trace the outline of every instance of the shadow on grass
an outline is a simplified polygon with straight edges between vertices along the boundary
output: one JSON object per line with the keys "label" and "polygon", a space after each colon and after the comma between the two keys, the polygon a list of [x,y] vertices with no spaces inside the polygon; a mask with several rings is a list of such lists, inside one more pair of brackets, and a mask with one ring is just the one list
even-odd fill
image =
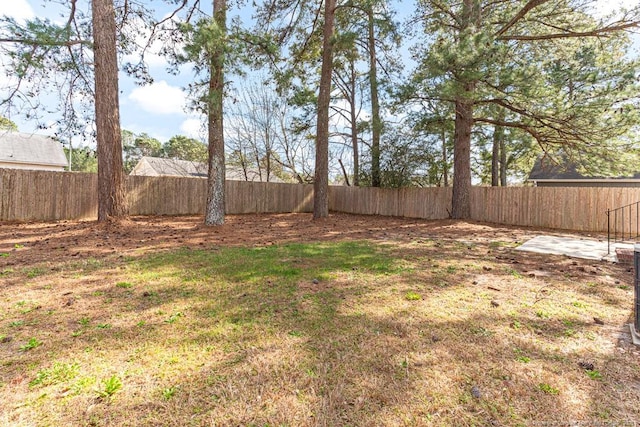
{"label": "shadow on grass", "polygon": [[[298,244],[260,248],[239,248],[204,251],[181,250],[125,261],[88,289],[74,289],[72,305],[47,315],[42,307],[22,314],[30,324],[23,337],[45,332],[42,347],[18,353],[18,341],[3,346],[3,392],[20,387],[32,407],[48,414],[45,422],[78,422],[99,425],[127,424],[134,416],[141,425],[528,425],[537,421],[565,423],[586,420],[628,421],[634,410],[603,396],[616,396],[615,382],[631,370],[620,359],[595,346],[586,352],[574,348],[577,338],[593,333],[595,326],[569,311],[538,316],[535,307],[520,308],[519,301],[507,301],[492,310],[486,290],[469,292],[471,280],[481,275],[487,280],[513,276],[512,264],[498,264],[483,250],[474,251],[464,244],[443,245],[431,240],[416,247],[398,249],[369,242]],[[76,362],[81,366],[79,379],[57,386],[29,388],[26,383],[53,360]],[[94,390],[103,378],[116,374],[123,378],[123,390],[108,401],[96,401]],[[585,357],[599,362],[605,379],[590,379],[578,364]],[[105,270],[90,268],[85,275],[100,277]],[[419,299],[408,299],[406,289],[414,289]],[[466,264],[454,266],[448,263],[452,256]],[[42,392],[53,396],[33,403]],[[491,258],[492,268],[483,270]]]}

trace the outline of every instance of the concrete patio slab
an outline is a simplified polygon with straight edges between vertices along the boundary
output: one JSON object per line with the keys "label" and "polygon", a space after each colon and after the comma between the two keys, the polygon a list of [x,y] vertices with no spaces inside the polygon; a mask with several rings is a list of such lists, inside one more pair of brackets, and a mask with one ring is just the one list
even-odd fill
{"label": "concrete patio slab", "polygon": [[633,250],[633,244],[625,243],[612,243],[610,253],[607,252],[607,241],[594,240],[590,239],[574,238],[555,236],[538,236],[521,245],[516,250],[547,254],[565,255],[570,257],[617,262],[616,252],[616,248],[624,248]]}

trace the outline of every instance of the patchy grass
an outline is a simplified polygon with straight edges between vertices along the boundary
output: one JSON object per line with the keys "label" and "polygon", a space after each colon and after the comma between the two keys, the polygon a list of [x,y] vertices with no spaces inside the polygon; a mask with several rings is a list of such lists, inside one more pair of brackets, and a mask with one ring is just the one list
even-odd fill
{"label": "patchy grass", "polygon": [[[579,269],[583,264],[562,258],[511,253],[512,242],[423,240],[417,241],[370,240],[174,250],[143,255],[49,263],[27,269],[3,270],[2,277],[14,285],[0,288],[0,425],[167,425],[174,426],[227,425],[338,426],[421,425],[447,426],[498,425],[630,423],[640,418],[640,369],[637,352],[620,337],[630,315],[632,275],[620,266],[601,264],[598,278]],[[540,270],[540,266],[553,273],[541,277],[528,275],[526,270]]]}

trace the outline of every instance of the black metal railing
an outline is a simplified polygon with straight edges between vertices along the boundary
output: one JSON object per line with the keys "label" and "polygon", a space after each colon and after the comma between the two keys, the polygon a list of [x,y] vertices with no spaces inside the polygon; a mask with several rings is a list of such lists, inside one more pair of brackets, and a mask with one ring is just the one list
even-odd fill
{"label": "black metal railing", "polygon": [[640,236],[640,201],[614,209],[608,209],[606,213],[607,215],[608,239],[608,253],[610,255],[611,243],[633,241]]}

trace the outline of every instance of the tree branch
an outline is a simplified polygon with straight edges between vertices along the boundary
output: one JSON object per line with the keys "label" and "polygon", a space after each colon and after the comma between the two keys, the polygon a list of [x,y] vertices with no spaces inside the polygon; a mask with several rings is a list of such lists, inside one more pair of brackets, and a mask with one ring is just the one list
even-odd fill
{"label": "tree branch", "polygon": [[13,43],[26,45],[31,46],[65,47],[79,45],[85,45],[89,46],[92,44],[91,41],[83,40],[54,41],[44,42],[37,40],[28,39],[12,38],[0,38],[0,43]]}
{"label": "tree branch", "polygon": [[607,34],[630,29],[631,28],[640,28],[640,21],[633,21],[624,23],[614,24],[601,28],[588,31],[574,32],[566,29],[565,32],[539,35],[510,35],[497,37],[498,40],[511,41],[535,41],[568,38],[593,37],[599,37],[607,35]]}
{"label": "tree branch", "polygon": [[550,0],[530,0],[516,15],[495,34],[498,38],[515,25],[519,21],[529,12],[533,9],[549,1]]}

